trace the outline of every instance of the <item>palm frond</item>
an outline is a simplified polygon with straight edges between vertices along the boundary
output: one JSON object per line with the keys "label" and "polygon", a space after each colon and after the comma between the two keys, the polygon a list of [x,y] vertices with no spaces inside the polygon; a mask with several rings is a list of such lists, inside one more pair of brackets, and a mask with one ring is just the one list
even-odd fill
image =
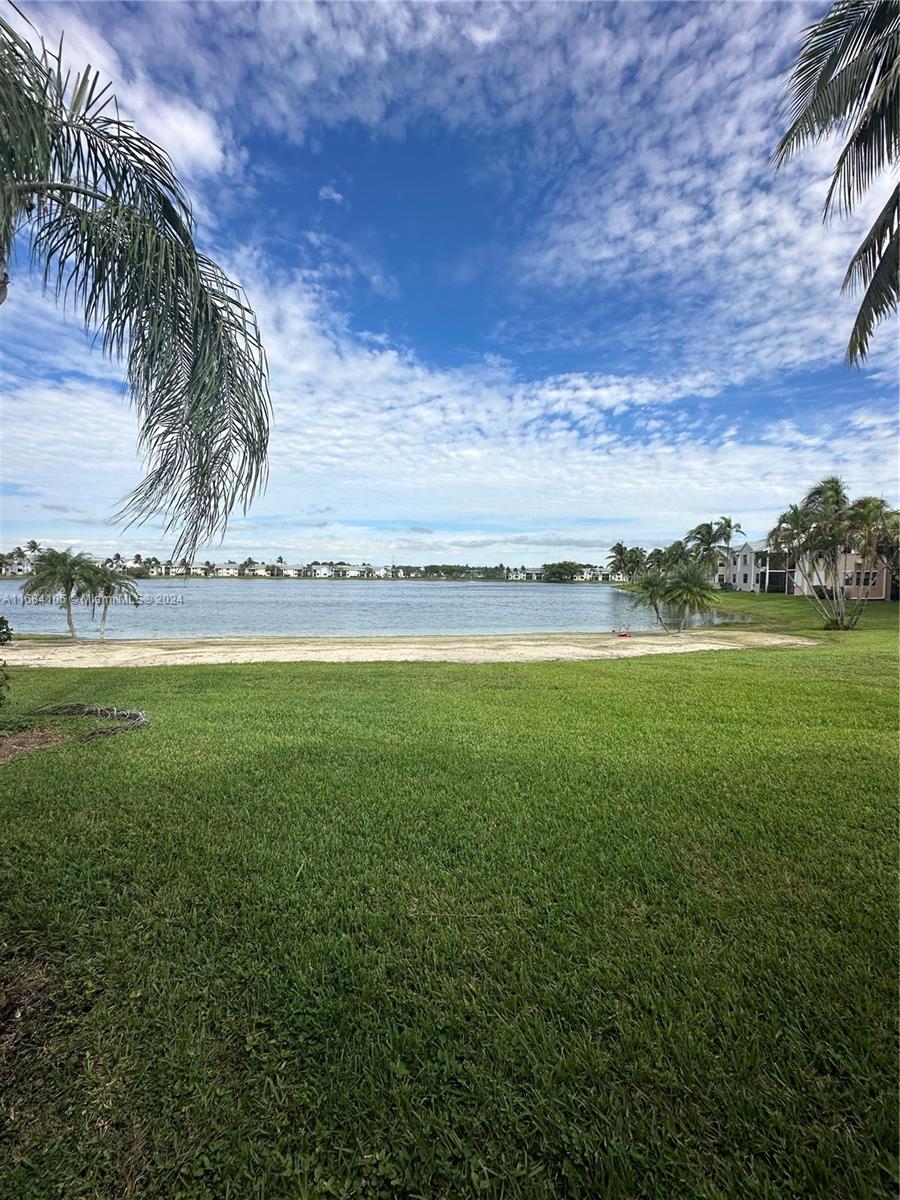
{"label": "palm frond", "polygon": [[898,308],[898,273],[900,269],[900,230],[895,230],[888,243],[868,284],[852,329],[846,357],[849,365],[865,359],[872,333],[877,324]]}
{"label": "palm frond", "polygon": [[192,211],[165,152],[119,117],[109,89],[89,67],[71,83],[59,55],[36,56],[27,43],[0,17],[0,260],[8,257],[19,228],[28,228],[32,261],[56,299],[76,305],[108,356],[126,361],[128,383],[140,420],[139,444],[147,459],[148,475],[128,499],[120,516],[138,522],[161,515],[168,532],[178,532],[174,556],[192,557],[198,543],[222,532],[235,505],[248,505],[265,481],[270,407],[265,356],[256,320],[239,287],[195,247]]}

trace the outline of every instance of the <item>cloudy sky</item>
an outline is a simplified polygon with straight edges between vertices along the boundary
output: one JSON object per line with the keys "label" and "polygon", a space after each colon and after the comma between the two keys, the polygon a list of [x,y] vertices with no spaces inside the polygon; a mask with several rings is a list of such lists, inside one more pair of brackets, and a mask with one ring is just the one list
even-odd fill
{"label": "cloudy sky", "polygon": [[[51,42],[64,30],[70,65],[91,63],[113,80],[125,114],[169,150],[193,197],[204,247],[242,282],[259,316],[269,358],[274,409],[269,490],[203,557],[334,557],[398,562],[602,560],[611,541],[661,545],[701,520],[731,513],[755,537],[816,478],[837,471],[854,491],[897,496],[896,327],[882,327],[866,371],[842,366],[853,306],[838,295],[843,271],[870,213],[823,228],[821,209],[834,148],[824,147],[773,177],[768,160],[779,135],[781,82],[803,29],[824,7],[774,3],[632,4],[39,4],[26,12]],[[53,308],[20,256],[0,322],[3,415],[2,548],[28,539],[104,552],[117,549],[164,555],[167,544],[153,526],[119,532],[109,518],[141,475],[134,422],[117,368],[92,351],[76,319]],[[883,204],[884,181],[872,198],[872,212]]]}

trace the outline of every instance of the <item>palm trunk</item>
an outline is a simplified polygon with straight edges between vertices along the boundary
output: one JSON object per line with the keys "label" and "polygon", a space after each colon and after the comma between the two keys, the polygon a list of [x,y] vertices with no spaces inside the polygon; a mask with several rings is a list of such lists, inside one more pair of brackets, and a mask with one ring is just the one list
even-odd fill
{"label": "palm trunk", "polygon": [[683,632],[686,626],[691,611],[689,605],[685,604],[684,606],[682,619],[679,628],[679,633]]}
{"label": "palm trunk", "polygon": [[71,591],[64,592],[64,604],[66,615],[69,634],[72,640],[77,640],[77,632],[74,623],[72,612],[72,598]]}
{"label": "palm trunk", "polygon": [[654,602],[653,607],[658,622],[666,633],[668,634],[670,631],[662,618],[658,604]]}
{"label": "palm trunk", "polygon": [[105,629],[107,620],[109,605],[109,598],[104,598],[101,610],[101,620],[99,628],[99,639],[103,640],[105,636]]}

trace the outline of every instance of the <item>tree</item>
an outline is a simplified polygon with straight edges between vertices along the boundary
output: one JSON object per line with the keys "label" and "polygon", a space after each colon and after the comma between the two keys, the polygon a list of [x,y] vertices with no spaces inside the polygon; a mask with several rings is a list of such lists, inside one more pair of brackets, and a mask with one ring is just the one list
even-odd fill
{"label": "tree", "polygon": [[661,572],[664,564],[664,551],[659,548],[655,548],[646,555],[645,567],[652,572]]}
{"label": "tree", "polygon": [[667,572],[673,569],[686,564],[691,561],[691,553],[683,540],[676,540],[663,550],[663,560],[664,568]]}
{"label": "tree", "polygon": [[99,603],[101,610],[101,618],[98,632],[100,640],[104,640],[109,608],[113,600],[120,600],[137,606],[140,602],[137,587],[129,577],[111,567],[97,566],[88,575],[86,595],[91,601],[93,618],[95,606]]}
{"label": "tree", "polygon": [[76,304],[107,355],[125,362],[131,395],[139,418],[139,442],[150,463],[149,473],[127,500],[120,515],[132,522],[162,516],[166,531],[178,531],[176,554],[192,554],[197,544],[223,531],[235,504],[246,508],[265,480],[270,405],[265,358],[255,317],[237,286],[195,246],[192,208],[165,152],[120,117],[113,95],[89,67],[73,79],[60,58],[42,46],[39,54],[0,17],[0,279],[4,279],[17,237],[21,236],[49,291]]}
{"label": "tree", "polygon": [[41,546],[39,542],[34,539],[29,539],[26,543],[26,549],[29,554],[35,554],[41,551]]}
{"label": "tree", "polygon": [[660,606],[666,602],[668,582],[664,575],[658,570],[651,570],[643,573],[635,582],[632,603],[634,607],[641,606],[652,607],[657,620],[665,632],[670,632],[661,614]]}
{"label": "tree", "polygon": [[642,571],[644,567],[646,558],[646,553],[642,547],[634,547],[627,550],[624,558],[625,574],[628,582],[633,582]]}
{"label": "tree", "polygon": [[683,612],[678,632],[684,631],[692,612],[705,613],[714,608],[717,596],[715,589],[710,584],[708,572],[703,564],[695,560],[683,562],[665,577],[665,583],[662,593],[662,600]]}
{"label": "tree", "polygon": [[727,567],[726,582],[731,582],[729,577],[732,569],[731,554],[731,544],[734,537],[738,534],[743,534],[744,530],[739,522],[734,521],[730,516],[721,516],[716,524],[716,538],[721,542],[724,552]]}
{"label": "tree", "polygon": [[69,635],[74,640],[78,640],[72,614],[73,601],[90,595],[94,575],[98,568],[96,563],[85,553],[73,554],[70,549],[60,551],[49,547],[41,552],[35,560],[31,573],[23,587],[23,595],[43,600],[49,600],[61,594],[63,598],[60,606],[65,609]]}
{"label": "tree", "polygon": [[709,576],[714,575],[721,553],[719,543],[718,526],[712,522],[704,522],[696,526],[687,533],[684,542],[691,550],[697,561],[705,567]]}
{"label": "tree", "polygon": [[865,564],[874,570],[879,562],[894,563],[899,515],[878,498],[864,497],[851,504],[843,481],[838,476],[830,476],[817,483],[798,504],[791,505],[780,517],[770,536],[773,547],[783,551],[793,560],[804,584],[804,594],[828,630],[851,630],[858,624],[869,597],[871,584],[861,583],[860,590],[849,611],[842,567],[845,553],[859,554]]}
{"label": "tree", "polygon": [[543,581],[548,582],[572,582],[575,576],[581,568],[581,564],[567,560],[554,563],[543,564]]}
{"label": "tree", "polygon": [[[838,0],[818,22],[807,29],[804,43],[785,90],[789,126],[773,156],[776,170],[809,145],[835,135],[845,138],[825,200],[823,220],[828,221],[835,211],[847,217],[876,180],[900,160],[900,4],[895,0]],[[864,291],[847,347],[847,361],[852,364],[866,360],[872,330],[897,307],[900,294],[900,189],[891,184],[890,195],[850,262],[841,289],[845,292]]]}
{"label": "tree", "polygon": [[11,550],[10,556],[13,560],[22,561],[25,557],[25,552],[20,545]]}
{"label": "tree", "polygon": [[607,561],[611,574],[616,575],[621,575],[627,577],[628,565],[627,557],[628,551],[627,547],[620,541],[611,546]]}

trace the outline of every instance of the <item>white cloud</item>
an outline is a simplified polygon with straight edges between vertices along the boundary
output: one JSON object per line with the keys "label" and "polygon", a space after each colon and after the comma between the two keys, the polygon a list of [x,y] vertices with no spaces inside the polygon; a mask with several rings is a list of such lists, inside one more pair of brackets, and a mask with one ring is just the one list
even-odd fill
{"label": "white cloud", "polygon": [[339,205],[344,202],[344,196],[331,183],[321,186],[318,194],[321,201],[326,202],[332,202]]}

